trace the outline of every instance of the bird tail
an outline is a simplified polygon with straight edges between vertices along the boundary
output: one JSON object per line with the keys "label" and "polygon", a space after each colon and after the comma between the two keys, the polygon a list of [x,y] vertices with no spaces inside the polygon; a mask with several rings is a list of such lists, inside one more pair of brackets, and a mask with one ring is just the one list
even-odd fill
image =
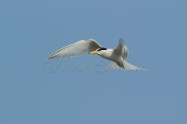
{"label": "bird tail", "polygon": [[115,62],[113,62],[108,65],[108,69],[117,70],[146,70],[144,69],[131,64],[124,60],[123,63],[124,67],[122,67],[118,66]]}

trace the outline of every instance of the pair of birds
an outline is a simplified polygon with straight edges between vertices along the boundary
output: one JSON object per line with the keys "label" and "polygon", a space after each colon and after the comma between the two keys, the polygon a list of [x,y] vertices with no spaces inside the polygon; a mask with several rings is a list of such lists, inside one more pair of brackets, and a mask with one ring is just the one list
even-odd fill
{"label": "pair of birds", "polygon": [[51,54],[48,58],[48,59],[59,58],[63,58],[68,57],[81,55],[86,54],[96,54],[105,59],[112,61],[112,63],[107,66],[111,69],[117,69],[134,70],[142,70],[142,68],[138,67],[127,62],[126,59],[128,55],[128,49],[126,45],[124,45],[124,42],[122,38],[121,39],[120,37],[119,42],[116,48],[112,49],[102,47],[98,42],[92,39],[85,40],[81,40],[79,41],[64,47]]}

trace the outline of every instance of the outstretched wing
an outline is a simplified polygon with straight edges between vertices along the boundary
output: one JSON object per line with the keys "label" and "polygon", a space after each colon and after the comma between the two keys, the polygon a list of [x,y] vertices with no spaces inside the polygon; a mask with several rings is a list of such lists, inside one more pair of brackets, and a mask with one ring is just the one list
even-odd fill
{"label": "outstretched wing", "polygon": [[51,54],[48,58],[49,59],[63,57],[67,57],[81,55],[88,53],[95,50],[102,47],[101,46],[101,45],[94,40],[90,39],[88,40],[81,40],[79,41],[64,47]]}

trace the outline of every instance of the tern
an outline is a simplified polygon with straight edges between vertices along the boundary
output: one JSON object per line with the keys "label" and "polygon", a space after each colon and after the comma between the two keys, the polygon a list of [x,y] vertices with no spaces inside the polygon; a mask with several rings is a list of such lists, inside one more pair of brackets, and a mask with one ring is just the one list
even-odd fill
{"label": "tern", "polygon": [[124,42],[122,38],[121,39],[120,37],[119,42],[116,48],[112,49],[107,48],[103,47],[95,40],[94,39],[82,40],[79,41],[64,47],[49,55],[48,59],[59,58],[63,58],[68,57],[81,55],[86,54],[96,54],[105,59],[112,61],[112,63],[107,66],[111,69],[117,69],[134,70],[141,70],[144,68],[141,68],[129,63],[126,61],[128,54],[128,49],[126,45],[124,45]]}

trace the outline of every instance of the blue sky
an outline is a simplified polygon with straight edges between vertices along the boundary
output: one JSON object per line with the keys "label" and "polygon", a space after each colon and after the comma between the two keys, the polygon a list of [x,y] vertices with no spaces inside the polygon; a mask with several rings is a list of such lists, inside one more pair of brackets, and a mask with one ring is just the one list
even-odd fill
{"label": "blue sky", "polygon": [[[0,52],[1,59],[0,70],[0,124],[103,124],[138,124],[187,124],[187,101],[186,97],[187,77],[186,79],[187,60],[185,56],[187,42],[187,18],[186,13],[187,11],[186,0],[112,0],[107,1],[96,0],[92,1],[84,0],[75,1],[69,0],[34,0],[30,1],[20,0],[1,0],[0,3]],[[47,62],[47,56],[59,48],[79,40],[91,38],[96,40],[106,47],[112,48],[116,46],[119,37],[123,37],[130,51],[128,61],[136,65],[147,68],[147,71],[129,72],[115,71],[103,72],[102,67],[103,63],[110,63],[96,56],[87,55],[70,60],[72,65],[63,66],[63,60],[55,70],[49,70],[56,65],[57,61]],[[79,70],[78,66],[84,65],[90,64],[92,68]],[[72,72],[66,69],[71,68]]]}

